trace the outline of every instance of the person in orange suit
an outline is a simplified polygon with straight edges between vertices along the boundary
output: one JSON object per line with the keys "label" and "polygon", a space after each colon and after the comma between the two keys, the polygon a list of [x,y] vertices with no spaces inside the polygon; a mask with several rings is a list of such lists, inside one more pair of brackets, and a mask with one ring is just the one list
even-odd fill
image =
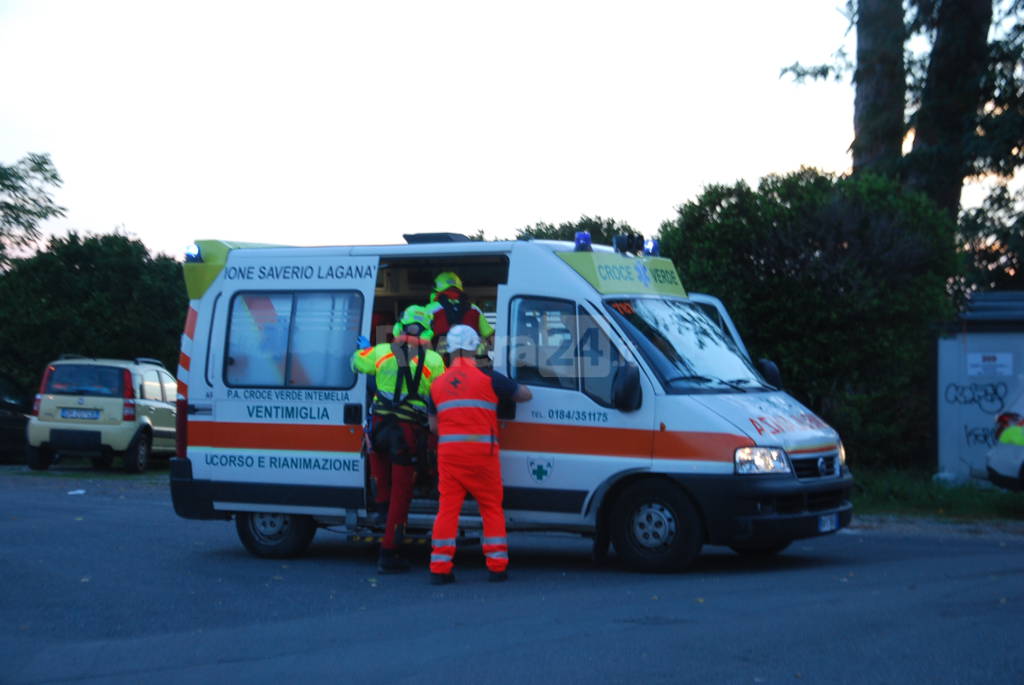
{"label": "person in orange suit", "polygon": [[477,368],[475,354],[480,344],[480,337],[470,326],[460,324],[452,327],[447,333],[448,347],[451,356],[451,367],[431,385],[428,410],[431,429],[437,433],[439,508],[432,530],[431,583],[439,585],[454,582],[453,569],[459,514],[467,492],[477,501],[483,522],[483,550],[490,581],[497,582],[507,580],[508,550],[504,512],[502,505],[503,491],[499,453],[497,409],[500,398],[509,398],[520,403],[532,398],[530,390],[499,373]]}

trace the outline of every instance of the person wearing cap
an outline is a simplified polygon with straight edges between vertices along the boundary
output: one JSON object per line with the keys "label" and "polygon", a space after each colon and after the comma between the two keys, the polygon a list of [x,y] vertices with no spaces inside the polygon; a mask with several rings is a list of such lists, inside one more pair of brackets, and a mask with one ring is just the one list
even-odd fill
{"label": "person wearing cap", "polygon": [[477,367],[475,357],[480,341],[478,333],[466,324],[452,326],[448,333],[448,347],[451,354],[451,367],[430,387],[430,428],[437,433],[439,506],[432,533],[431,582],[438,585],[454,582],[453,566],[459,515],[466,495],[470,494],[477,501],[483,522],[482,546],[491,582],[507,580],[508,552],[505,518],[502,505],[503,491],[499,453],[497,409],[499,400],[505,397],[521,403],[533,397],[528,388],[493,370],[483,371]]}
{"label": "person wearing cap", "polygon": [[439,350],[443,350],[445,339],[451,327],[461,324],[469,326],[485,341],[493,337],[494,331],[480,308],[470,302],[464,291],[462,281],[456,273],[448,271],[439,274],[435,279],[434,286],[427,309],[432,315],[432,329],[434,342]]}
{"label": "person wearing cap", "polygon": [[417,463],[426,457],[429,434],[427,426],[427,400],[430,386],[446,370],[441,356],[429,348],[431,314],[419,305],[406,308],[393,330],[393,342],[370,346],[365,338],[360,339],[361,346],[352,356],[352,369],[376,377],[376,391],[371,409],[372,415],[369,458],[371,477],[375,482],[375,503],[377,511],[386,521],[378,564],[378,572],[395,573],[409,570],[410,564],[398,554],[398,547],[403,535],[412,495]]}

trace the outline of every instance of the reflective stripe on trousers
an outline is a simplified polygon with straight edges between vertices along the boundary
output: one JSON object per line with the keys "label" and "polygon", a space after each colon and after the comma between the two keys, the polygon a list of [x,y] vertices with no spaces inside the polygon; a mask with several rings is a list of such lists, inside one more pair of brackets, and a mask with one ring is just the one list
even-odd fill
{"label": "reflective stripe on trousers", "polygon": [[452,573],[459,514],[467,492],[472,494],[478,504],[484,530],[482,545],[486,566],[492,572],[505,571],[508,565],[508,547],[502,499],[503,492],[499,459],[484,457],[464,462],[440,459],[438,485],[440,495],[438,512],[433,525],[433,547],[430,566],[431,573],[443,574]]}

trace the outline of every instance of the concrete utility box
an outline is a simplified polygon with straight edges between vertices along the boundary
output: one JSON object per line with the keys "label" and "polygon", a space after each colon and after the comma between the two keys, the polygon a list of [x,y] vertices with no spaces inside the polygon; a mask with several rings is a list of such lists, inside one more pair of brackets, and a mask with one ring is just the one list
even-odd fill
{"label": "concrete utility box", "polygon": [[954,483],[986,481],[985,454],[995,442],[995,425],[997,416],[1009,407],[1024,391],[1024,291],[973,293],[966,310],[938,341],[937,399],[939,479]]}

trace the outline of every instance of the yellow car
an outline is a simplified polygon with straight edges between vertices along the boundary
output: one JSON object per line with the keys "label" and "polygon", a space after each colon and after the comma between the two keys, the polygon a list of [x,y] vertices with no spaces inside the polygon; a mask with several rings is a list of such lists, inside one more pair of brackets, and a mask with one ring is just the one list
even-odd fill
{"label": "yellow car", "polygon": [[148,358],[129,360],[87,358],[76,355],[63,355],[46,367],[27,427],[26,463],[32,470],[46,470],[60,455],[90,457],[95,468],[110,468],[116,455],[122,456],[125,470],[131,473],[144,472],[152,454],[172,455],[175,450],[177,382],[159,360]]}

